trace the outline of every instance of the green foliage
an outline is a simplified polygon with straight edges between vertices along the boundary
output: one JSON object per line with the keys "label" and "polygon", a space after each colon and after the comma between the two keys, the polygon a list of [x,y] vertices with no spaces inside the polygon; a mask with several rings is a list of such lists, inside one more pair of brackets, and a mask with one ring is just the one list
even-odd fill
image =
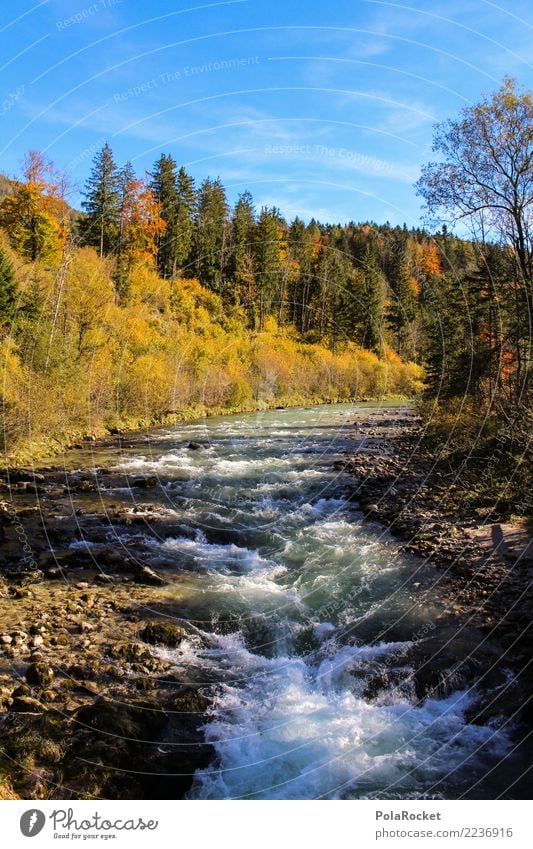
{"label": "green foliage", "polygon": [[19,291],[14,272],[13,267],[7,256],[6,252],[0,246],[0,325],[5,326],[10,325],[15,315],[19,295]]}
{"label": "green foliage", "polygon": [[110,147],[107,141],[103,147],[95,156],[91,173],[86,185],[82,205],[86,215],[81,224],[81,230],[85,243],[98,249],[100,256],[107,255],[115,249],[119,226],[121,177]]}
{"label": "green foliage", "polygon": [[257,326],[261,331],[264,327],[266,317],[279,310],[280,305],[275,296],[280,292],[280,285],[282,273],[281,255],[281,237],[276,210],[262,207],[255,230],[254,249],[254,272],[256,288],[258,293],[257,299],[258,309],[256,320]]}
{"label": "green foliage", "polygon": [[231,253],[229,263],[229,275],[231,282],[232,293],[230,297],[234,305],[244,304],[252,324],[253,322],[253,310],[251,306],[253,302],[255,286],[253,251],[253,244],[255,224],[255,213],[252,195],[248,192],[244,192],[239,198],[235,206],[232,224],[232,234]]}
{"label": "green foliage", "polygon": [[194,232],[193,265],[196,275],[208,289],[220,294],[224,291],[224,273],[229,245],[228,232],[228,208],[225,192],[220,180],[212,180],[208,178],[202,183],[198,195],[196,224]]}
{"label": "green foliage", "polygon": [[363,347],[376,352],[381,350],[383,346],[382,328],[383,312],[384,277],[377,263],[375,255],[369,244],[365,251],[362,264],[362,280],[358,288],[358,301],[360,309],[360,341]]}
{"label": "green foliage", "polygon": [[155,164],[150,185],[155,199],[159,203],[161,216],[166,226],[157,241],[157,267],[160,274],[164,279],[175,280],[181,270],[185,268],[190,257],[192,245],[196,199],[193,179],[187,173],[184,168],[177,169],[177,165],[171,156],[163,154]]}

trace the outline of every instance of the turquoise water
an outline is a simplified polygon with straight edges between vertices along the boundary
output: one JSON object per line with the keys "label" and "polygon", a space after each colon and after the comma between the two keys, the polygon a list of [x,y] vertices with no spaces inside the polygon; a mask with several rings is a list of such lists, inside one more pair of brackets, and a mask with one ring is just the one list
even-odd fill
{"label": "turquoise water", "polygon": [[[150,434],[145,445],[132,447],[114,468],[126,473],[158,475],[164,487],[163,507],[181,530],[168,538],[148,533],[145,543],[151,562],[175,569],[179,579],[168,591],[168,597],[198,629],[175,650],[164,653],[186,679],[215,693],[214,708],[204,732],[218,754],[211,767],[195,775],[193,798],[376,798],[459,797],[507,752],[509,739],[495,727],[467,724],[464,714],[477,696],[468,685],[441,698],[417,700],[411,675],[413,652],[438,633],[439,605],[420,590],[436,579],[430,567],[403,554],[385,529],[365,523],[349,497],[354,479],[335,469],[335,461],[366,447],[354,438],[354,418],[381,415],[378,407],[366,404],[275,411],[212,419]],[[202,449],[190,450],[189,441],[202,442]],[[376,679],[386,685],[369,687]]]}

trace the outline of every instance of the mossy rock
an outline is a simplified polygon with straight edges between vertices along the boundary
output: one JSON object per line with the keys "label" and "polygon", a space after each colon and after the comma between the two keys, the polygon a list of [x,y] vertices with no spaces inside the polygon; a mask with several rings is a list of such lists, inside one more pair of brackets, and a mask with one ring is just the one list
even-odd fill
{"label": "mossy rock", "polygon": [[54,679],[54,674],[52,669],[43,662],[36,662],[31,664],[26,670],[25,677],[28,684],[43,689],[47,689],[52,683]]}
{"label": "mossy rock", "polygon": [[11,711],[18,713],[36,713],[43,712],[46,708],[36,699],[29,696],[19,696],[14,698],[11,707]]}
{"label": "mossy rock", "polygon": [[184,637],[186,633],[181,628],[167,621],[150,622],[145,626],[140,635],[141,639],[146,642],[153,645],[160,644],[170,647],[177,647]]}
{"label": "mossy rock", "polygon": [[203,714],[210,707],[212,700],[193,687],[182,692],[165,703],[165,710],[174,713],[183,714],[198,713]]}
{"label": "mossy rock", "polygon": [[150,663],[153,659],[149,650],[144,646],[138,643],[121,643],[112,647],[111,651],[111,655],[116,658],[131,664]]}

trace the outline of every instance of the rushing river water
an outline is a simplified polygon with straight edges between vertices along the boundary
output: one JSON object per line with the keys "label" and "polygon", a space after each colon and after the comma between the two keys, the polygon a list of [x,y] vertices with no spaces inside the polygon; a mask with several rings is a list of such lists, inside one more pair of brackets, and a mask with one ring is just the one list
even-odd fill
{"label": "rushing river water", "polygon": [[[385,530],[364,522],[349,494],[354,480],[335,469],[335,461],[362,447],[353,437],[354,417],[377,414],[377,408],[367,405],[284,410],[205,420],[153,434],[144,446],[126,452],[115,468],[130,474],[157,474],[164,485],[165,506],[184,531],[163,539],[150,535],[145,542],[150,562],[175,568],[180,579],[165,592],[198,630],[175,650],[163,652],[188,681],[216,692],[212,718],[204,732],[218,754],[213,765],[195,776],[193,798],[401,798],[461,796],[500,758],[510,743],[495,727],[467,724],[465,714],[476,695],[467,687],[423,700],[417,699],[412,675],[413,647],[422,647],[438,633],[438,603],[427,602],[433,571],[416,558],[406,557]],[[205,444],[195,451],[188,447],[190,440]]]}

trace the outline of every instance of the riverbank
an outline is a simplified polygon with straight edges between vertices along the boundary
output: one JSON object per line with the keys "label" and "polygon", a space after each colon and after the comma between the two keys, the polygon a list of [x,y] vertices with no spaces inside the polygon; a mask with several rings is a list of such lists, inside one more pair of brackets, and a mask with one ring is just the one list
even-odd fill
{"label": "riverbank", "polygon": [[[0,472],[9,476],[10,470],[17,470],[41,464],[72,449],[82,449],[91,443],[117,437],[135,440],[140,433],[150,428],[168,427],[209,417],[227,416],[287,408],[308,408],[320,405],[352,404],[361,402],[359,398],[346,397],[302,395],[281,395],[268,401],[258,400],[234,406],[213,406],[197,405],[152,416],[135,416],[115,418],[112,424],[80,428],[75,428],[62,432],[54,432],[38,439],[26,439],[15,449],[3,453],[0,458]],[[391,394],[378,397],[367,396],[362,402],[377,402],[385,403],[406,401],[406,396]]]}
{"label": "riverbank", "polygon": [[[170,569],[155,571],[147,565],[142,531],[165,536],[181,533],[164,507],[153,502],[161,497],[164,482],[149,476],[132,477],[89,464],[94,451],[122,452],[122,434],[82,445],[70,455],[70,467],[49,463],[40,469],[12,469],[0,485],[0,536],[2,547],[0,574],[0,798],[182,798],[190,788],[195,770],[206,767],[214,755],[199,729],[206,720],[210,699],[195,685],[183,679],[162,655],[179,644],[193,627],[180,617],[179,577]],[[146,445],[146,434],[133,433],[126,444],[131,451]],[[166,589],[178,587],[169,600]]]}
{"label": "riverbank", "polygon": [[533,539],[531,525],[524,519],[499,519],[498,505],[479,505],[467,501],[456,472],[447,465],[439,462],[434,448],[426,443],[420,421],[412,410],[406,407],[391,414],[371,416],[368,421],[357,421],[355,434],[360,450],[340,465],[357,479],[352,495],[368,521],[377,522],[403,543],[403,549],[422,558],[439,569],[440,577],[435,589],[449,614],[456,622],[457,631],[466,626],[479,628],[481,640],[494,647],[496,661],[478,676],[478,684],[490,690],[491,698],[473,718],[480,722],[503,714],[523,724],[525,733],[529,733],[533,719],[531,704],[533,689],[530,672],[533,644],[530,621],[533,569]]}
{"label": "riverbank", "polygon": [[[115,436],[87,444],[37,469],[13,469],[3,483],[1,520],[2,560],[0,588],[1,712],[0,794],[7,798],[182,798],[190,793],[209,798],[268,793],[269,771],[262,775],[260,764],[273,762],[295,798],[311,798],[348,777],[352,784],[375,756],[374,736],[378,727],[384,753],[391,753],[391,776],[397,776],[399,762],[409,783],[412,772],[412,751],[396,751],[396,740],[420,735],[421,771],[452,733],[453,750],[428,771],[421,785],[404,785],[412,799],[447,772],[450,757],[460,763],[492,740],[513,715],[522,691],[507,685],[509,664],[500,665],[502,650],[472,598],[456,598],[460,579],[440,560],[437,571],[391,541],[386,527],[403,532],[386,514],[411,498],[415,470],[426,476],[417,448],[403,475],[401,453],[418,440],[416,425],[408,408],[362,406],[289,410],[201,422],[176,429]],[[353,740],[369,740],[367,751],[344,764],[345,745],[336,732],[340,715]],[[374,774],[358,793],[387,792],[379,753]],[[402,543],[405,547],[429,542],[409,526],[409,507]],[[306,783],[305,775],[315,775],[317,758],[327,766],[320,783]],[[462,704],[458,690],[482,689]],[[243,734],[257,748],[240,754]],[[302,726],[302,704],[316,705]],[[457,795],[471,773],[448,791]],[[330,779],[332,758],[343,767]],[[365,530],[356,500],[370,521]],[[450,535],[443,514],[441,540]],[[421,509],[430,510],[421,485]],[[386,480],[393,468],[394,494]],[[352,474],[360,474],[355,493]]]}

